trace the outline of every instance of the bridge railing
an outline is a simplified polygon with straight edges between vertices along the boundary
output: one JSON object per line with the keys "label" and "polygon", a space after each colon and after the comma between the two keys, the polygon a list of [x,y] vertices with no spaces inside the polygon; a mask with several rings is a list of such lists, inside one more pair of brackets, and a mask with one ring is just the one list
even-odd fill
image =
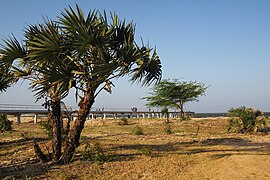
{"label": "bridge railing", "polygon": [[0,110],[45,110],[44,106],[38,105],[25,105],[9,104],[0,104]]}
{"label": "bridge railing", "polygon": [[[0,104],[0,110],[45,110],[45,107],[41,105],[27,105],[9,104]],[[126,112],[130,112],[133,110],[130,108],[119,108],[97,107],[92,107],[90,111],[93,112],[107,111],[111,111],[122,112],[120,111]],[[72,109],[74,111],[78,110],[78,107],[76,106],[67,106],[68,109]],[[138,109],[138,111],[149,112],[153,112],[146,109]],[[156,110],[155,112],[157,112]]]}

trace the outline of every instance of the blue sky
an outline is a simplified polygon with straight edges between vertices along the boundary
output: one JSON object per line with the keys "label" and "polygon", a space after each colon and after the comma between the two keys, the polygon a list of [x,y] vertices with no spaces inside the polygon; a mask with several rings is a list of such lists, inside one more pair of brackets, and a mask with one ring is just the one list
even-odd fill
{"label": "blue sky", "polygon": [[[218,0],[176,0],[162,1],[150,0],[146,1],[140,0],[127,1],[113,0],[87,0],[83,1],[55,0],[42,1],[30,0],[10,0],[1,2],[0,11],[1,22],[0,33],[1,38],[7,37],[13,33],[17,38],[22,39],[23,29],[29,24],[41,22],[43,16],[55,19],[69,4],[74,8],[76,2],[86,13],[92,9],[114,11],[121,17],[129,21],[133,20],[136,25],[136,38],[139,43],[141,37],[153,47],[156,47],[163,64],[163,79],[176,78],[187,81],[196,80],[210,86],[205,97],[201,97],[199,102],[188,103],[185,109],[197,112],[225,112],[232,107],[245,106],[258,108],[264,111],[270,111],[270,86],[269,82],[270,72],[270,1],[266,0]],[[129,108],[135,106],[140,109],[144,108],[145,103],[141,98],[147,95],[151,88],[142,88],[136,84],[130,85],[125,77],[114,82],[116,86],[111,95],[104,92],[96,100],[95,107],[116,108]],[[28,88],[28,83],[24,82],[10,88],[7,93],[0,94],[0,103],[34,104],[35,100]],[[75,99],[72,94],[65,100],[68,105],[75,105]]]}

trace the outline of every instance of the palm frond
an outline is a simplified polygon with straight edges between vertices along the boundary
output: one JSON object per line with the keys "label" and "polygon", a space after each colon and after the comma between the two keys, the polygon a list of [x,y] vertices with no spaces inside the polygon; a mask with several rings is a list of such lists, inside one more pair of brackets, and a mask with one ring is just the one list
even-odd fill
{"label": "palm frond", "polygon": [[1,45],[0,53],[1,55],[0,62],[0,66],[5,67],[10,67],[16,59],[22,58],[26,56],[26,50],[14,36],[13,36],[5,39],[3,39],[4,45]]}

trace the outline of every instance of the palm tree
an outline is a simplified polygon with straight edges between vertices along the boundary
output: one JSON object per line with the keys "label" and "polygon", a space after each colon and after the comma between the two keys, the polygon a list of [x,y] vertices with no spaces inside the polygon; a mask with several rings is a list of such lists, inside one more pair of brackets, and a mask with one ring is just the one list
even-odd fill
{"label": "palm tree", "polygon": [[[60,146],[55,148],[59,154],[55,159],[60,163],[64,164],[70,162],[76,149],[79,145],[80,135],[84,126],[85,121],[96,98],[103,89],[111,93],[114,79],[128,75],[131,82],[137,82],[143,85],[149,85],[155,81],[159,81],[161,77],[161,64],[155,50],[143,44],[141,48],[135,43],[134,36],[134,24],[121,21],[116,14],[111,14],[111,19],[107,18],[106,12],[102,13],[98,11],[90,11],[86,17],[84,15],[81,9],[76,5],[76,10],[70,8],[65,10],[56,22],[49,20],[44,20],[44,24],[30,25],[26,31],[25,35],[26,39],[24,45],[27,52],[24,58],[24,70],[29,72],[32,82],[31,87],[35,91],[38,98],[48,96],[52,102],[51,106],[58,104],[64,97],[68,95],[71,88],[75,88],[78,101],[79,110],[73,128],[70,132],[67,140],[64,145],[63,154]],[[59,135],[59,128],[54,128],[56,133],[54,133]],[[61,142],[61,139],[54,138],[57,142]],[[52,126],[60,126],[56,123]],[[55,112],[56,116],[59,111]]]}
{"label": "palm tree", "polygon": [[[50,21],[46,21],[46,28],[41,24],[34,26],[30,25],[28,29],[26,29],[25,34],[26,39],[24,44],[19,43],[19,41],[14,37],[10,37],[4,41],[5,45],[0,51],[3,55],[0,61],[1,67],[5,67],[7,73],[1,75],[0,79],[6,80],[10,76],[9,85],[16,82],[20,78],[29,79],[31,82],[31,88],[36,92],[35,96],[39,99],[43,98],[48,96],[50,100],[46,102],[51,109],[49,115],[49,119],[53,125],[52,133],[53,131],[53,144],[52,142],[54,158],[57,162],[61,156],[61,148],[62,144],[61,139],[61,110],[60,106],[61,100],[66,96],[62,96],[60,89],[62,88],[62,83],[57,83],[53,84],[46,79],[55,75],[55,74],[48,75],[48,73],[56,72],[55,71],[56,56],[52,56],[41,59],[38,59],[34,56],[35,52],[29,44],[28,42],[30,41],[34,42],[35,38],[45,37],[45,35],[50,36],[53,31],[57,31],[55,24]],[[50,45],[51,49],[54,47]]]}

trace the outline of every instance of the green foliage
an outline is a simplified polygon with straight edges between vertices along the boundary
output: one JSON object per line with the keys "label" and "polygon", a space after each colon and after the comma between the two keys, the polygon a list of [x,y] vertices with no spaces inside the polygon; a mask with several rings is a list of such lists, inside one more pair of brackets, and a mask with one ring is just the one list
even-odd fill
{"label": "green foliage", "polygon": [[228,111],[228,115],[230,118],[228,121],[228,132],[239,132],[244,133],[251,132],[255,132],[262,128],[266,126],[266,120],[267,118],[263,116],[263,112],[259,110],[255,110],[252,108],[247,108],[243,106],[243,107],[236,108],[232,108]]}
{"label": "green foliage", "polygon": [[148,102],[146,106],[153,107],[161,107],[164,109],[168,107],[181,109],[180,110],[182,116],[183,114],[183,105],[187,102],[198,101],[199,96],[200,96],[204,95],[207,88],[203,83],[195,82],[197,81],[185,82],[180,82],[180,81],[176,79],[172,81],[168,80],[163,80],[156,85],[152,90],[151,96],[145,97],[143,98]]}
{"label": "green foliage", "polygon": [[144,133],[142,127],[141,127],[137,125],[138,126],[135,126],[134,130],[133,128],[133,133],[136,135],[143,135]]}
{"label": "green foliage", "polygon": [[101,147],[100,143],[98,142],[97,142],[91,147],[89,143],[86,143],[85,146],[84,150],[81,156],[81,159],[87,161],[91,161],[99,163],[103,163],[111,160],[111,156],[106,155]]}
{"label": "green foliage", "polygon": [[8,116],[4,114],[0,114],[0,132],[7,131],[11,131],[12,130],[12,126],[10,125],[12,125],[12,121],[9,121],[7,117]]}
{"label": "green foliage", "polygon": [[17,80],[15,76],[13,76],[11,72],[8,72],[8,70],[3,70],[1,67],[0,70],[0,93],[3,92],[5,92],[9,86]]}
{"label": "green foliage", "polygon": [[148,146],[143,146],[140,151],[141,151],[141,154],[144,155],[148,156],[152,156],[153,152],[152,148]]}
{"label": "green foliage", "polygon": [[189,116],[183,116],[182,115],[181,120],[190,120],[192,118]]}
{"label": "green foliage", "polygon": [[166,125],[164,129],[164,132],[167,134],[173,134],[173,130],[172,130],[170,125]]}
{"label": "green foliage", "polygon": [[128,119],[126,118],[121,118],[119,122],[117,123],[120,125],[128,125]]}
{"label": "green foliage", "polygon": [[49,139],[52,139],[53,137],[52,131],[53,127],[52,129],[52,124],[49,120],[47,121],[43,121],[39,122],[39,123],[46,132]]}
{"label": "green foliage", "polygon": [[[85,87],[93,87],[90,89],[94,91],[104,90],[111,93],[113,84],[110,80],[128,75],[131,82],[136,82],[148,85],[155,81],[159,81],[162,75],[161,62],[156,52],[156,50],[147,45],[142,44],[140,47],[135,41],[135,26],[133,22],[128,23],[124,20],[122,20],[115,14],[107,15],[107,12],[91,11],[85,16],[81,8],[76,5],[76,10],[70,7],[64,10],[56,20],[46,19],[41,23],[30,25],[24,30],[24,39],[20,42],[14,37],[10,38],[6,38],[0,52],[3,56],[0,60],[0,67],[14,70],[12,75],[29,79],[31,82],[31,89],[36,92],[36,97],[41,98],[47,95],[61,97],[61,99],[68,95],[71,88],[75,88],[78,91],[85,92]],[[15,59],[20,62],[15,64]]]}
{"label": "green foliage", "polygon": [[[112,92],[113,85],[112,81],[123,76],[128,76],[130,82],[135,83],[140,83],[145,86],[150,85],[151,83],[160,81],[162,74],[161,61],[155,49],[143,43],[140,46],[135,40],[135,24],[121,19],[114,13],[107,14],[105,11],[100,12],[95,10],[85,14],[77,4],[75,10],[70,6],[66,9],[54,20],[44,17],[43,22],[29,25],[24,29],[24,34],[22,40],[18,41],[15,37],[7,38],[6,39],[0,49],[0,54],[4,55],[0,59],[0,67],[4,67],[13,76],[17,78],[22,78],[30,80],[31,88],[38,100],[44,97],[50,99],[47,101],[57,102],[69,95],[71,88],[75,89],[75,97],[80,99],[80,110],[82,110],[81,117],[85,120],[87,112],[91,109],[93,103],[98,95],[104,90],[110,93]],[[80,133],[74,133],[70,139],[73,146],[78,144]],[[84,121],[82,121],[81,126],[72,126],[76,132],[82,132]],[[54,117],[60,117],[60,111],[52,111]],[[48,136],[50,128],[48,123],[42,126],[48,131]],[[67,157],[71,154],[63,154]],[[64,146],[69,149],[71,146]]]}

